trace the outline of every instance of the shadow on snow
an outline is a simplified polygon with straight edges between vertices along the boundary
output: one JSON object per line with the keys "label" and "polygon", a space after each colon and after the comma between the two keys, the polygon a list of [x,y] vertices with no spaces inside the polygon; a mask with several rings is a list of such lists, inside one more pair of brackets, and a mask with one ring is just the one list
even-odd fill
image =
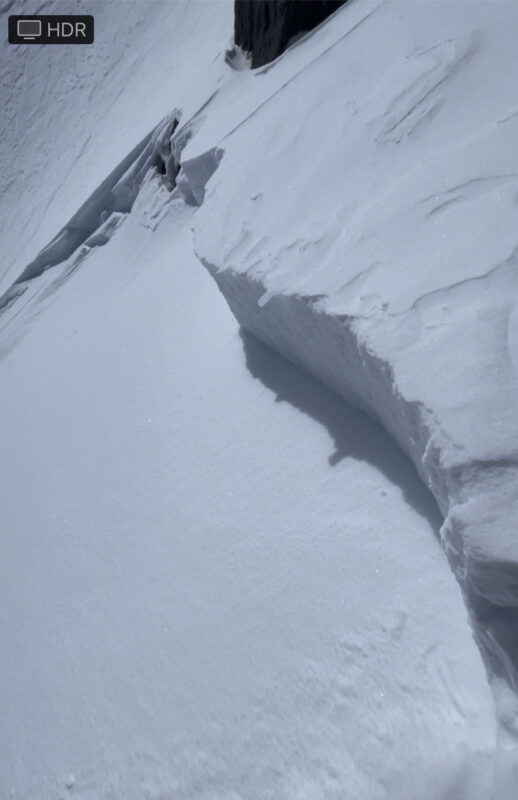
{"label": "shadow on snow", "polygon": [[314,378],[283,358],[242,328],[240,334],[243,344],[247,367],[251,375],[276,395],[276,402],[287,402],[325,427],[334,441],[335,450],[329,457],[329,464],[333,467],[346,458],[352,458],[369,463],[382,472],[389,481],[400,488],[406,501],[423,517],[428,521],[437,537],[442,519],[434,498],[421,481],[413,465],[380,425],[371,420],[366,414],[347,405],[345,401]]}

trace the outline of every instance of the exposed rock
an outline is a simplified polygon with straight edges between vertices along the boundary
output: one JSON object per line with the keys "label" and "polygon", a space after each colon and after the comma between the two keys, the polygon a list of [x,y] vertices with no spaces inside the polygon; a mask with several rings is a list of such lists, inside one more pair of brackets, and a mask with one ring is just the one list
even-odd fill
{"label": "exposed rock", "polygon": [[253,68],[261,66],[273,60],[284,51],[291,40],[298,35],[314,28],[348,0],[235,0],[235,43],[245,51],[251,53]]}

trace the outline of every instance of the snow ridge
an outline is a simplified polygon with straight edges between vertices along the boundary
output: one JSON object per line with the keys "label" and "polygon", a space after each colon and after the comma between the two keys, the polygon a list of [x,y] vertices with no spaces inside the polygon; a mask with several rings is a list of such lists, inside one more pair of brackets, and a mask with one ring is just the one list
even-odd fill
{"label": "snow ridge", "polygon": [[[243,107],[241,117],[218,140],[226,152],[195,222],[195,251],[216,281],[241,326],[379,421],[407,454],[436,499],[443,516],[442,544],[463,592],[473,628],[494,687],[501,679],[517,693],[518,648],[515,634],[518,604],[518,551],[516,545],[518,447],[515,292],[517,276],[515,133],[516,89],[508,80],[508,65],[515,58],[511,33],[518,23],[515,6],[479,4],[468,19],[464,4],[451,4],[439,20],[432,4],[371,6],[359,3],[347,7],[334,18],[333,35],[348,46],[330,46],[322,30],[305,42],[305,66],[297,68],[298,48],[252,79],[260,88],[267,77],[278,82],[252,113]],[[394,34],[384,51],[372,53],[372,41],[385,40],[387,29]],[[505,724],[516,730],[516,708]]]}
{"label": "snow ridge", "polygon": [[[297,215],[289,216],[288,204],[279,211],[293,228],[293,242],[274,241],[270,251],[272,220],[265,211],[270,236],[253,242],[247,218],[235,237],[221,217],[221,207],[232,221],[236,216],[227,200],[234,191],[226,165],[218,185],[211,183],[211,202],[204,207],[195,241],[196,253],[216,282],[242,327],[380,422],[409,457],[434,496],[445,519],[441,531],[443,547],[462,588],[475,633],[491,676],[502,678],[518,693],[518,644],[514,633],[518,616],[518,562],[508,534],[514,530],[518,460],[512,452],[499,453],[497,443],[492,454],[475,457],[453,439],[434,410],[418,400],[407,398],[391,359],[374,344],[366,320],[375,328],[380,298],[369,286],[350,313],[336,313],[321,294],[299,292],[292,274],[280,264],[277,282],[260,269],[279,265],[289,249],[295,265],[299,253],[301,274],[310,278],[309,261],[320,266],[319,253],[311,249],[332,238],[323,217],[311,216],[312,230],[298,228]],[[228,122],[223,89],[213,92],[186,124],[179,128],[180,111],[174,110],[128,154],[0,299],[0,310],[8,308],[42,272],[71,258],[72,270],[90,248],[104,245],[130,211],[151,168],[164,175],[168,190],[176,189],[187,205],[202,206],[208,182],[221,164],[225,148],[234,149],[233,175],[249,174],[250,153],[238,143],[259,142],[270,158],[272,175],[278,180],[279,154],[285,164],[287,150],[307,156],[303,125],[280,125],[283,92],[292,91],[291,113],[306,116],[306,102],[297,107],[297,80],[309,81],[302,88],[313,91],[309,67],[322,70],[323,76],[346,74],[346,69],[330,71],[325,59],[345,57],[335,45],[354,32],[369,39],[366,29],[379,5],[365,13],[358,3],[359,20],[353,26],[343,17],[345,30],[331,46],[325,39],[300,69],[286,59],[277,79],[272,64],[249,79],[272,80],[271,88],[258,82],[260,93]],[[499,147],[485,148],[486,140],[497,135],[492,127],[458,145],[467,162],[466,168],[452,164],[440,193],[436,189],[434,164],[445,159],[433,149],[426,163],[413,143],[448,100],[441,94],[450,78],[457,78],[480,50],[479,36],[462,34],[457,42],[437,34],[433,45],[412,51],[399,66],[401,88],[379,115],[378,89],[359,92],[346,102],[344,132],[359,118],[362,147],[366,130],[371,130],[373,151],[405,143],[417,153],[414,170],[397,168],[397,159],[385,157],[391,171],[376,196],[380,213],[372,203],[372,187],[366,192],[363,167],[357,187],[360,199],[342,214],[350,226],[340,247],[348,258],[355,252],[346,248],[379,236],[377,251],[383,251],[385,229],[396,243],[400,226],[420,232],[421,216],[435,222],[466,202],[489,201],[487,194],[512,191],[516,175],[493,154],[506,153],[507,138]],[[493,259],[491,269],[427,286],[407,305],[405,296],[389,308],[384,320],[417,322],[409,314],[438,314],[438,308],[423,307],[432,299],[446,298],[464,288],[515,271],[518,249],[512,248],[506,260]],[[195,140],[204,120],[204,111],[217,95],[220,104],[221,134]],[[312,154],[306,185],[302,169],[302,190],[313,191],[320,171],[335,169],[319,151]],[[354,274],[337,275],[345,280],[336,295],[357,283],[361,288],[380,265],[362,261],[366,266]],[[219,252],[210,232],[200,244],[201,231],[212,214],[225,246]],[[248,194],[249,206],[240,198],[244,213],[256,218],[262,192]],[[245,131],[247,124],[263,128],[262,112],[268,133],[266,146]],[[336,118],[336,102],[320,106],[319,126]],[[491,153],[481,175],[473,175],[473,164],[478,164],[480,149]],[[381,68],[380,96],[393,89]],[[350,38],[351,60],[365,45]],[[341,252],[331,248],[325,255],[327,268]],[[332,298],[334,287],[321,282],[322,291]],[[292,187],[287,179],[278,185],[288,194]],[[504,117],[498,112],[499,128],[515,115]],[[335,150],[340,153],[341,133],[337,128]],[[513,337],[511,320],[503,336]],[[361,150],[357,163],[369,163]],[[366,97],[370,104],[363,108],[358,98]],[[403,198],[403,206],[396,205],[395,194]],[[331,208],[338,198],[325,198]],[[350,161],[350,181],[356,164]]]}
{"label": "snow ridge", "polygon": [[18,278],[0,299],[0,312],[7,307],[27,289],[29,282],[43,274],[47,270],[65,261],[83,245],[90,247],[102,246],[107,243],[126,214],[130,212],[145,178],[151,168],[156,168],[164,177],[169,189],[174,188],[179,167],[171,148],[171,139],[180,121],[180,112],[176,109],[138,143],[89,197],[49,244],[27,265]]}
{"label": "snow ridge", "polygon": [[[445,552],[462,589],[477,641],[490,675],[504,679],[518,695],[518,642],[514,633],[518,620],[518,565],[511,559],[490,561],[465,543],[470,541],[473,502],[481,509],[480,524],[493,525],[495,503],[491,490],[507,485],[511,500],[518,475],[518,461],[511,458],[479,462],[468,459],[448,465],[445,461],[444,434],[431,411],[417,401],[408,401],[399,390],[391,364],[377,355],[361,333],[361,319],[352,315],[335,314],[324,309],[319,295],[272,293],[256,276],[220,267],[198,251],[197,256],[211,274],[243,329],[324,383],[351,405],[361,408],[384,427],[414,463],[421,478],[431,490],[445,519],[440,533]],[[0,314],[25,292],[33,280],[52,267],[66,261],[68,265],[49,290],[57,288],[80,263],[91,248],[106,244],[131,210],[151,169],[163,175],[169,192],[176,190],[187,205],[202,206],[207,182],[217,169],[224,154],[222,147],[211,147],[200,155],[182,160],[182,153],[201,123],[199,113],[179,128],[181,112],[176,108],[128,154],[75,214],[46,248],[31,262],[0,301]],[[470,191],[476,191],[475,181],[470,181]]]}
{"label": "snow ridge", "polygon": [[501,494],[503,485],[508,485],[510,500],[517,484],[518,463],[511,459],[489,462],[468,461],[450,466],[444,463],[444,450],[436,444],[439,437],[438,425],[432,413],[420,403],[406,400],[396,385],[391,365],[378,357],[367,345],[354,318],[323,312],[319,306],[319,298],[283,294],[273,295],[264,304],[265,288],[258,279],[228,269],[220,269],[199,254],[200,259],[216,282],[241,326],[247,331],[288,359],[322,381],[352,405],[359,407],[384,426],[414,463],[421,478],[432,492],[444,517],[441,533],[442,544],[463,592],[476,639],[491,677],[503,679],[518,693],[518,566],[514,560],[491,561],[484,557],[477,558],[477,550],[466,545],[471,536],[473,504],[480,510],[479,525],[495,525],[495,507],[494,488]]}

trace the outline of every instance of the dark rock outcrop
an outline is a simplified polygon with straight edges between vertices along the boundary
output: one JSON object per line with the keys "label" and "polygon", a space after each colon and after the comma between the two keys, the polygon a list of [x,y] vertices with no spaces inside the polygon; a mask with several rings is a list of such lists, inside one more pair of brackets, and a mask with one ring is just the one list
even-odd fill
{"label": "dark rock outcrop", "polygon": [[289,42],[296,36],[313,29],[348,0],[235,0],[235,16],[234,35],[235,43],[245,51],[251,53],[253,68],[261,66],[273,60],[285,50]]}

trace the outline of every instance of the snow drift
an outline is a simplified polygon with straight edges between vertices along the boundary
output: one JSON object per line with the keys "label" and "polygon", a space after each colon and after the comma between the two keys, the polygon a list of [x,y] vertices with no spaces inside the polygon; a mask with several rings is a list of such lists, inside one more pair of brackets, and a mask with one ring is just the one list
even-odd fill
{"label": "snow drift", "polygon": [[[518,125],[518,98],[513,80],[518,13],[514,3],[477,4],[474,9],[459,1],[438,12],[436,4],[349,3],[275,62],[256,71],[232,71],[199,87],[183,125],[179,109],[169,113],[96,189],[55,238],[25,268],[0,301],[4,311],[45,270],[63,261],[65,278],[92,249],[110,240],[154,167],[188,205],[201,206],[194,229],[196,253],[214,277],[241,326],[379,420],[409,456],[436,499],[445,519],[441,534],[444,548],[462,587],[490,671],[516,687],[518,647],[513,636],[518,604],[518,547],[516,543],[518,448],[516,401],[517,328],[513,297],[518,281],[518,244],[515,233],[518,185],[513,149]],[[372,40],[385,42],[366,61],[363,55]]]}
{"label": "snow drift", "polygon": [[[258,70],[250,81],[255,88],[277,71],[278,84],[265,102],[220,139],[225,155],[195,222],[195,246],[242,326],[380,420],[413,461],[446,517],[440,536],[464,592],[491,669],[516,685],[517,650],[514,632],[518,611],[518,545],[516,537],[518,457],[516,295],[518,272],[516,139],[518,132],[517,52],[518,8],[514,3],[374,4],[361,2],[343,8],[304,45],[311,54],[311,69],[297,63],[297,48],[280,58],[273,69]],[[186,150],[193,159],[196,137]]]}

